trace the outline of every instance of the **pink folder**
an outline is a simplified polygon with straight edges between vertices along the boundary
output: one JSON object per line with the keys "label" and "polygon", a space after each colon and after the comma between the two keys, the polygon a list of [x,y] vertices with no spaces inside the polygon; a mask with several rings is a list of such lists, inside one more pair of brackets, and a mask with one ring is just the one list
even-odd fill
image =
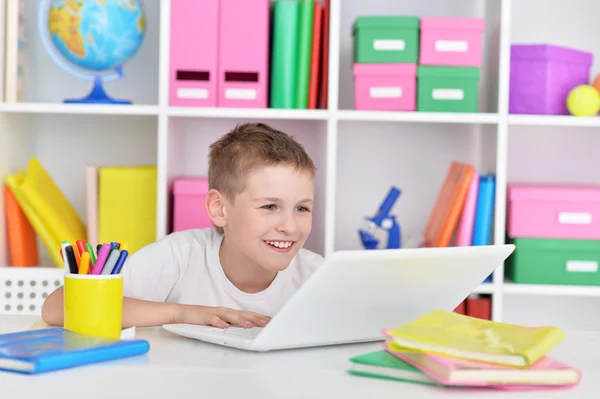
{"label": "pink folder", "polygon": [[217,59],[218,43],[217,39],[218,29],[219,0],[176,0],[171,2],[170,52],[169,105],[174,106],[192,106],[215,107],[217,103]]}
{"label": "pink folder", "polygon": [[219,48],[218,107],[267,108],[267,93],[269,54],[269,36],[270,0],[220,0],[219,37]]}
{"label": "pink folder", "polygon": [[472,245],[472,238],[478,191],[479,183],[479,174],[475,171],[468,190],[463,209],[457,230],[454,246],[468,246]]}

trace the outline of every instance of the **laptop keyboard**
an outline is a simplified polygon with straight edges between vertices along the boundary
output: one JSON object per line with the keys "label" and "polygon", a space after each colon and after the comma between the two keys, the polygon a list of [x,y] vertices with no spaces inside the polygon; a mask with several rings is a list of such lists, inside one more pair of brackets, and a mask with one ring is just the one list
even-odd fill
{"label": "laptop keyboard", "polygon": [[232,326],[225,329],[216,329],[213,331],[226,335],[230,336],[234,336],[247,339],[253,339],[264,329],[260,327],[245,328]]}

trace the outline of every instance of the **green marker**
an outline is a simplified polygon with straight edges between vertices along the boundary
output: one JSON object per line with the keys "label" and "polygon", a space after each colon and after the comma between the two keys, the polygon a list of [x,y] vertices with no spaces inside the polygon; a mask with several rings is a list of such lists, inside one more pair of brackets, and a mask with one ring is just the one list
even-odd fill
{"label": "green marker", "polygon": [[95,264],[96,260],[95,251],[94,251],[92,246],[90,243],[86,243],[86,248],[90,255],[90,264],[93,266]]}

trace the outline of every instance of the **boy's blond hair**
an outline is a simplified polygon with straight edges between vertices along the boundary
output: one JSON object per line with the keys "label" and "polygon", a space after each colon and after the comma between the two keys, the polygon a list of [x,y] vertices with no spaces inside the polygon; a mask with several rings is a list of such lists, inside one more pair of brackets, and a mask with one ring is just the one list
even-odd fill
{"label": "boy's blond hair", "polygon": [[[215,189],[222,193],[232,204],[236,196],[244,190],[244,177],[250,172],[257,168],[278,165],[288,165],[309,173],[314,179],[316,168],[313,161],[307,153],[302,145],[289,135],[262,123],[245,123],[236,125],[232,130],[210,145],[208,175],[209,189]],[[222,234],[224,229],[215,226],[218,232]]]}

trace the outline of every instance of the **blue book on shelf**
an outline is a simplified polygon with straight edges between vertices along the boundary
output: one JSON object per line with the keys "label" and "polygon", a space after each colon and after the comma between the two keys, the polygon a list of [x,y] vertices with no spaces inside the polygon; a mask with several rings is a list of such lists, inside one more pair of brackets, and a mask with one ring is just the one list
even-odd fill
{"label": "blue book on shelf", "polygon": [[[492,174],[480,175],[479,186],[475,214],[475,219],[473,229],[472,242],[472,246],[489,245],[490,243],[492,222],[493,218],[495,199],[495,175]],[[491,282],[491,275],[484,280],[484,282]]]}
{"label": "blue book on shelf", "polygon": [[149,342],[141,339],[129,340],[115,340],[84,335],[76,333],[60,328],[39,329],[0,335],[0,370],[4,370],[30,374],[35,374],[133,356],[147,353],[150,348]]}

